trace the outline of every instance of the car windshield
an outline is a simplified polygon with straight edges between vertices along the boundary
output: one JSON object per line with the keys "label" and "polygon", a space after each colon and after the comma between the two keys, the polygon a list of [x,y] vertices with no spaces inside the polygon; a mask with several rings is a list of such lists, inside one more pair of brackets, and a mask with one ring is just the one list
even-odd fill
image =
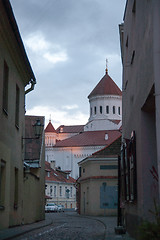
{"label": "car windshield", "polygon": [[55,206],[55,204],[53,203],[48,203],[47,206]]}

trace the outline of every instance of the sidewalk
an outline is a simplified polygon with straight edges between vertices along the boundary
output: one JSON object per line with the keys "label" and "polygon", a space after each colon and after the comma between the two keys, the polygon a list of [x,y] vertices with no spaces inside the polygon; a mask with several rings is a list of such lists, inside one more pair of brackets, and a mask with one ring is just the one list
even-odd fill
{"label": "sidewalk", "polygon": [[43,220],[35,223],[24,225],[19,226],[10,228],[4,230],[0,230],[0,240],[7,240],[11,239],[15,237],[17,237],[25,233],[29,232],[33,230],[38,229],[42,227],[48,226],[48,225],[52,224],[52,219],[48,219],[50,218]]}
{"label": "sidewalk", "polygon": [[115,228],[117,225],[117,218],[115,217],[97,217],[87,216],[87,217],[95,219],[101,222],[105,225],[106,231],[105,240],[120,240],[118,239],[127,240],[136,240],[132,238],[131,238],[128,233],[120,235],[115,233]]}

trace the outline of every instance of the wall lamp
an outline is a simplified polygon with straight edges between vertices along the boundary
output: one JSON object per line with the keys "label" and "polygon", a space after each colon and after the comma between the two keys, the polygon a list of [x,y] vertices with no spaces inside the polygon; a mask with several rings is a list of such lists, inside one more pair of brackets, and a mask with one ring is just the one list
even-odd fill
{"label": "wall lamp", "polygon": [[39,136],[41,136],[43,131],[44,125],[42,124],[41,123],[39,119],[37,119],[35,124],[33,125],[32,125],[34,129],[34,131],[35,137],[31,137],[21,138],[24,139],[37,139],[41,137]]}

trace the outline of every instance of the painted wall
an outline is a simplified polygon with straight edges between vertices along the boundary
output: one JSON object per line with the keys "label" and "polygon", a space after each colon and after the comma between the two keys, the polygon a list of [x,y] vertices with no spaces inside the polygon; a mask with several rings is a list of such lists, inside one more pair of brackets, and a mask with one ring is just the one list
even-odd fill
{"label": "painted wall", "polygon": [[[58,205],[62,205],[66,208],[75,208],[76,206],[76,192],[75,185],[70,183],[56,182],[46,181],[46,187],[45,192],[47,196],[51,197],[51,199],[48,199],[47,202],[52,202]],[[69,193],[67,196],[66,192],[66,189],[69,189]]]}
{"label": "painted wall", "polygon": [[[114,160],[108,159],[103,160],[99,159],[95,160],[82,161],[79,165],[81,168],[81,177],[77,180],[80,184],[80,197],[81,195],[80,204],[80,214],[85,215],[92,215],[99,216],[97,215],[106,216],[117,215],[117,200],[118,202],[117,193],[118,193],[117,188],[118,181],[117,160],[115,157]],[[111,166],[115,168],[117,169],[107,169],[111,167]]]}
{"label": "painted wall", "polygon": [[54,149],[52,148],[46,148],[46,159],[49,163],[52,159],[53,160],[56,162],[56,167],[60,166],[62,170],[71,170],[71,177],[75,178],[76,180],[79,176],[79,171],[78,162],[79,162],[83,159],[89,156],[93,153],[103,148],[104,146],[90,146],[86,147],[69,147],[59,148],[54,147]]}

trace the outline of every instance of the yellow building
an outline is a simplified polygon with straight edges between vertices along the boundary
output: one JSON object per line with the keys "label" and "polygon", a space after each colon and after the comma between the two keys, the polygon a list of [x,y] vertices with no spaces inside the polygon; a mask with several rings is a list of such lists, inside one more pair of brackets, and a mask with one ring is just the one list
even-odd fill
{"label": "yellow building", "polygon": [[[21,224],[25,222],[29,222],[40,219],[44,216],[43,212],[36,217],[27,218],[26,212],[31,210],[29,207],[31,197],[30,193],[25,192],[30,188],[33,193],[35,189],[34,187],[32,191],[33,184],[38,180],[36,179],[29,180],[32,184],[28,185],[26,178],[28,177],[26,172],[24,177],[24,162],[25,158],[23,141],[25,137],[25,94],[32,90],[36,81],[24,48],[12,10],[9,0],[4,1],[0,0],[0,97],[0,171],[0,229],[6,228]],[[25,93],[25,88],[29,83],[30,85],[27,91]],[[32,179],[31,175],[28,179]],[[44,155],[42,150],[42,156]]]}
{"label": "yellow building", "polygon": [[120,137],[110,144],[110,145],[86,158],[79,163],[80,171],[80,177],[77,181],[77,195],[78,213],[86,215],[103,215],[107,216],[112,215],[117,215],[118,197],[118,154],[120,154],[121,137]]}

